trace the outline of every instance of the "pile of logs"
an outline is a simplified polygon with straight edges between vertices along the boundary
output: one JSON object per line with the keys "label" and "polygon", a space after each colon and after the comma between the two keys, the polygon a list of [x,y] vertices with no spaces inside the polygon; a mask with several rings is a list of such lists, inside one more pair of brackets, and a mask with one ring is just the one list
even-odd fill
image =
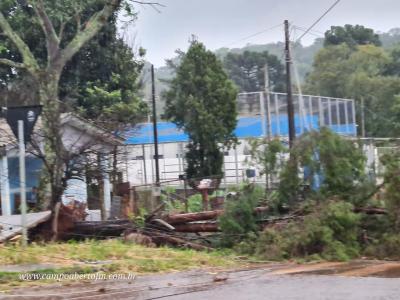
{"label": "pile of logs", "polygon": [[[72,214],[69,207],[63,207],[60,211],[59,226],[59,238],[64,239],[106,238],[117,237],[126,237],[130,234],[136,241],[144,240],[147,244],[164,245],[166,244],[175,246],[186,247],[198,250],[205,250],[210,249],[209,247],[193,241],[193,236],[200,236],[199,234],[215,233],[219,231],[218,218],[225,212],[222,210],[204,211],[195,213],[163,214],[159,212],[162,209],[157,209],[145,219],[144,224],[138,226],[129,219],[122,219],[102,221],[83,221],[84,217],[80,215]],[[283,223],[298,218],[303,218],[302,213],[280,217],[260,219],[260,229],[266,226]],[[358,213],[373,214],[387,214],[386,210],[379,208],[358,208],[353,211]],[[268,207],[258,207],[254,209],[254,214],[259,215],[269,210]],[[46,232],[45,226],[40,229],[42,229]],[[137,238],[140,234],[143,238]]]}

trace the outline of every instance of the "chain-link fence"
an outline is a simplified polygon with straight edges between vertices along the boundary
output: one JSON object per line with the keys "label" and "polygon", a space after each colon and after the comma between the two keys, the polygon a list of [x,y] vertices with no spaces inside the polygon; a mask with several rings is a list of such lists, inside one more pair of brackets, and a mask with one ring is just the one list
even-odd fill
{"label": "chain-link fence", "polygon": [[[295,120],[295,128],[298,135],[310,130],[317,130],[321,127],[325,126],[330,128],[335,132],[340,134],[353,136],[356,135],[355,105],[354,100],[338,98],[294,94],[293,97]],[[257,92],[253,93],[242,93],[238,95],[238,112],[241,117],[254,118],[259,118],[261,121],[261,131],[263,136],[288,136],[288,130],[287,101],[287,95],[283,93],[276,93]]]}
{"label": "chain-link fence", "polygon": [[[226,185],[238,183],[246,179],[246,170],[250,167],[247,162],[250,158],[248,151],[249,146],[247,142],[248,138],[274,137],[274,136],[286,138],[288,134],[287,94],[279,93],[254,92],[256,93],[239,93],[237,102],[239,117],[235,134],[241,142],[235,149],[226,150],[224,154],[224,162],[223,169],[225,176],[221,182]],[[306,95],[295,95],[293,97],[295,112],[295,127],[297,135],[326,126],[330,128],[335,132],[343,135],[356,136],[355,104],[354,100]],[[126,176],[125,179],[136,185],[150,184],[155,182],[154,149],[152,123],[140,124],[139,129],[132,132],[121,160],[120,168]],[[159,157],[160,175],[162,182],[176,179],[185,172],[186,167],[185,154],[188,137],[173,124],[169,122],[159,122],[158,126],[159,140]],[[264,175],[253,179],[261,182],[266,180]]]}

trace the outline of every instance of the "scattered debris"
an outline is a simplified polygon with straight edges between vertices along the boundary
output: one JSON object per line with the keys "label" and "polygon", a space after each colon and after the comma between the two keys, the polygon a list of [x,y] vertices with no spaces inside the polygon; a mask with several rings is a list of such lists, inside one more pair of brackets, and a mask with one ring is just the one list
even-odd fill
{"label": "scattered debris", "polygon": [[214,277],[213,280],[215,282],[223,282],[228,280],[228,276],[224,275],[218,275]]}
{"label": "scattered debris", "polygon": [[156,247],[156,245],[150,237],[143,234],[132,232],[130,233],[125,233],[124,237],[124,241],[129,242],[149,247]]}
{"label": "scattered debris", "polygon": [[[22,230],[21,215],[12,215],[10,216],[0,216],[0,223],[2,227],[0,231],[0,243],[11,239],[16,236],[21,234]],[[27,228],[33,228],[44,222],[48,221],[51,217],[51,211],[43,211],[45,212],[31,213],[27,213],[26,220]]]}

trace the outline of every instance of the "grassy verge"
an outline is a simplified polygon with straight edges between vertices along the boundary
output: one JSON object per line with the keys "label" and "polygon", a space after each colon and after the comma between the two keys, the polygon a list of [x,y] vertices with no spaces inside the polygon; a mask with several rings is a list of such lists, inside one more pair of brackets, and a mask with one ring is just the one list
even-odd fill
{"label": "grassy verge", "polygon": [[[26,249],[13,245],[0,246],[0,265],[19,265],[44,264],[54,266],[50,269],[35,271],[35,273],[90,273],[94,272],[115,273],[133,273],[137,274],[178,271],[202,267],[219,267],[224,268],[236,266],[239,264],[233,255],[221,251],[203,252],[181,249],[174,249],[166,247],[160,248],[149,248],[134,244],[126,243],[119,240],[111,240],[97,241],[89,240],[82,242],[54,243],[46,244],[31,244]],[[53,282],[50,280],[35,282],[19,280],[19,272],[0,272],[0,290],[22,285],[32,285]]]}

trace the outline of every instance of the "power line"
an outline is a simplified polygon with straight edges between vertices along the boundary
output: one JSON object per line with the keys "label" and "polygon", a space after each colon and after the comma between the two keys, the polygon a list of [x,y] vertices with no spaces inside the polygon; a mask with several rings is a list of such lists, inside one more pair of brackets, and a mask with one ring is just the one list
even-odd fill
{"label": "power line", "polygon": [[[319,30],[318,30],[313,29],[309,30],[310,35],[311,33],[318,34],[322,36],[324,36],[325,33]],[[292,25],[298,29],[302,30],[304,33],[307,29],[307,28],[303,26],[294,25]]]}
{"label": "power line", "polygon": [[281,23],[274,26],[267,28],[263,30],[250,35],[242,38],[225,46],[225,47],[229,47],[234,44],[239,43],[239,42],[247,40],[251,38],[259,35],[269,31],[277,28],[282,26],[282,24]]}
{"label": "power line", "polygon": [[[308,34],[309,34],[316,37],[321,38],[319,37],[324,37],[324,34],[319,32],[320,31],[309,31]],[[300,26],[293,25],[294,28],[301,31],[305,33],[307,29],[303,27],[298,27]],[[296,39],[295,38],[293,42],[295,42],[298,40]]]}
{"label": "power line", "polygon": [[337,0],[319,17],[296,41],[300,41],[305,35],[309,33],[309,31],[313,29],[313,27],[317,24],[333,9],[341,0]]}

